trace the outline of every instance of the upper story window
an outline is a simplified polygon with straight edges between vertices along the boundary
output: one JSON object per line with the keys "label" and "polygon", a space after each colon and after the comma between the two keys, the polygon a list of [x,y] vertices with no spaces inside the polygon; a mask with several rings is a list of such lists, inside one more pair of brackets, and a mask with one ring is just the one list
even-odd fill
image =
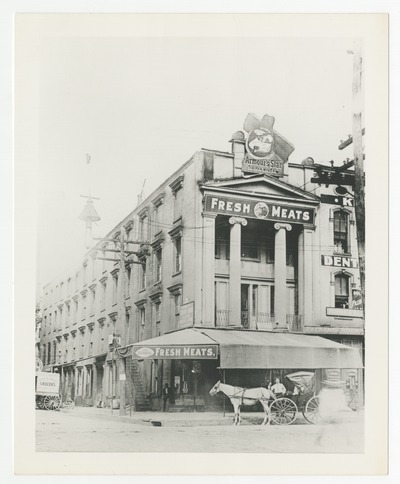
{"label": "upper story window", "polygon": [[349,308],[349,276],[345,274],[337,274],[335,277],[335,308]]}
{"label": "upper story window", "polygon": [[162,277],[162,248],[160,247],[154,252],[155,260],[155,274],[156,282],[160,282]]}
{"label": "upper story window", "polygon": [[116,304],[117,303],[118,285],[118,274],[114,272],[113,277],[112,296],[112,304]]}
{"label": "upper story window", "polygon": [[259,260],[259,254],[257,242],[258,238],[258,228],[257,224],[252,221],[248,221],[248,224],[245,226],[241,226],[241,259],[248,259]]}
{"label": "upper story window", "polygon": [[334,251],[337,253],[349,253],[349,214],[344,211],[339,210],[334,212]]}
{"label": "upper story window", "polygon": [[149,224],[148,211],[146,211],[140,216],[139,223],[139,239],[142,241],[147,241],[149,237]]}
{"label": "upper story window", "polygon": [[132,271],[130,266],[128,266],[126,267],[125,280],[125,297],[129,297],[130,295],[131,274]]}
{"label": "upper story window", "polygon": [[174,239],[174,273],[177,273],[181,271],[182,266],[181,237],[182,236],[179,236]]}
{"label": "upper story window", "polygon": [[220,259],[230,259],[230,227],[227,223],[221,222],[216,218],[215,233],[215,258]]}
{"label": "upper story window", "polygon": [[139,284],[140,290],[142,290],[146,288],[146,258],[144,258],[141,262],[139,272],[139,279],[140,277]]}

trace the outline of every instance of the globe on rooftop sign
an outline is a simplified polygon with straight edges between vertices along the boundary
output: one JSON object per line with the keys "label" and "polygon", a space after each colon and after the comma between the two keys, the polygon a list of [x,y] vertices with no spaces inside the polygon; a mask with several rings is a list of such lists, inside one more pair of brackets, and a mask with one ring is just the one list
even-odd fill
{"label": "globe on rooftop sign", "polygon": [[295,147],[274,130],[274,126],[275,118],[266,114],[262,119],[251,113],[247,115],[243,129],[249,133],[246,142],[246,151],[241,170],[245,173],[250,173],[265,174],[279,177],[283,177],[284,164]]}

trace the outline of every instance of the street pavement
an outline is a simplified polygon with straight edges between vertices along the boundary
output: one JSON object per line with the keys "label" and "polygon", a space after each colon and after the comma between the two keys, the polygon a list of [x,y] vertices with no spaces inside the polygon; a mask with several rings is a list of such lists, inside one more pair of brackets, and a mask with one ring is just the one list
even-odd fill
{"label": "street pavement", "polygon": [[293,425],[278,425],[260,426],[264,414],[242,413],[242,426],[232,426],[233,414],[201,413],[171,413],[149,412],[134,413],[130,416],[120,417],[116,410],[104,409],[76,407],[57,411],[36,410],[36,451],[41,452],[211,452],[215,453],[234,452],[293,453],[362,453],[364,443],[363,412],[353,412],[344,422],[321,425],[308,424],[300,415]]}

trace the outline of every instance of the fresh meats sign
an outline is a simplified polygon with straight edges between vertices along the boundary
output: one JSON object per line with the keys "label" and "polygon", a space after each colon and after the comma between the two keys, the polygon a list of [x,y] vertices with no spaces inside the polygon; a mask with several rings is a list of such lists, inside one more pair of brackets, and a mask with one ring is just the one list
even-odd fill
{"label": "fresh meats sign", "polygon": [[217,359],[218,355],[217,351],[218,347],[217,345],[166,345],[160,346],[150,345],[148,346],[132,347],[132,358],[135,359]]}
{"label": "fresh meats sign", "polygon": [[247,199],[240,199],[232,197],[226,197],[207,195],[205,197],[205,212],[209,212],[235,216],[240,216],[248,218],[253,218],[262,220],[281,221],[290,223],[309,224],[314,224],[314,209],[276,203],[272,203],[259,200]]}

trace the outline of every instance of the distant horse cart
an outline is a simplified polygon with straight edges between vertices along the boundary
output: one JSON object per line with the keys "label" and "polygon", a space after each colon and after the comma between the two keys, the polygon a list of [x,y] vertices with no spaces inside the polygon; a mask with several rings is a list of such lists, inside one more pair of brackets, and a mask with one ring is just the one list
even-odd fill
{"label": "distant horse cart", "polygon": [[52,410],[58,410],[61,405],[61,400],[59,392],[60,380],[60,375],[57,373],[53,373],[37,371],[35,375],[35,393],[36,405],[39,409]]}
{"label": "distant horse cart", "polygon": [[240,408],[242,405],[251,406],[260,402],[264,408],[265,417],[261,425],[266,425],[271,422],[278,425],[286,424],[291,425],[296,419],[300,410],[305,418],[309,423],[318,424],[321,420],[319,409],[319,399],[315,392],[315,378],[313,372],[309,372],[301,371],[285,376],[294,385],[294,391],[289,393],[288,396],[277,398],[271,390],[262,387],[247,389],[218,382],[214,386],[209,393],[212,396],[220,392],[224,393],[230,400],[234,408],[234,424],[239,425],[241,420],[240,413]]}

